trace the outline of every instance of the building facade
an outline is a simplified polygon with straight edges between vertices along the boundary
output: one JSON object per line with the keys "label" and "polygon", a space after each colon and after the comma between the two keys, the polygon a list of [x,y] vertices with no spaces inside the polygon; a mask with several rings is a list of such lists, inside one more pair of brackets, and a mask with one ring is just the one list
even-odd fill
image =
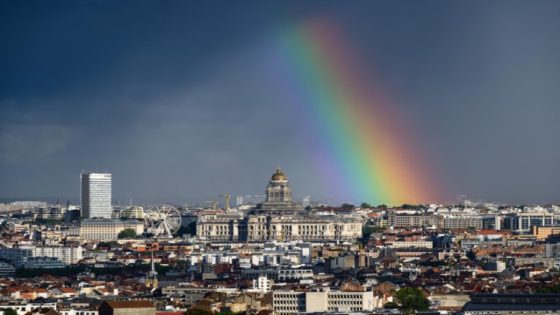
{"label": "building facade", "polygon": [[24,265],[24,268],[29,269],[58,269],[65,268],[65,264],[63,262],[56,258],[52,257],[29,257]]}
{"label": "building facade", "polygon": [[415,241],[397,241],[387,242],[387,246],[391,248],[425,248],[429,249],[433,248],[433,241],[417,240]]}
{"label": "building facade", "polygon": [[8,262],[17,268],[21,267],[26,263],[28,258],[33,256],[33,247],[15,247],[11,248],[0,248],[0,257]]}
{"label": "building facade", "polygon": [[289,185],[287,176],[282,172],[280,168],[277,168],[275,172],[272,176],[266,189],[266,198],[264,202],[259,206],[260,209],[268,211],[273,211],[275,210],[279,212],[284,211],[289,211],[300,210],[301,205],[292,201],[292,191],[290,185]]}
{"label": "building facade", "polygon": [[535,226],[536,225],[532,226],[533,235],[536,236],[537,240],[544,240],[553,235],[557,235],[560,234],[560,226],[553,227],[549,227]]}
{"label": "building facade", "polygon": [[450,216],[443,216],[443,229],[476,229],[478,230],[483,228],[483,222],[482,217],[477,215],[471,216],[461,215],[463,216],[455,215]]}
{"label": "building facade", "polygon": [[145,300],[139,300],[137,301],[104,301],[99,307],[98,311],[100,315],[155,315],[156,309],[153,302]]}
{"label": "building facade", "polygon": [[511,215],[504,217],[504,228],[507,229],[522,232],[527,232],[531,231],[532,227],[551,227],[558,226],[560,222],[560,216],[542,211],[540,212],[533,212],[519,213]]}
{"label": "building facade", "polygon": [[490,314],[494,315],[505,314],[512,315],[535,314],[560,314],[560,294],[551,293],[511,294],[506,293],[502,294],[472,294],[469,302],[465,304],[460,314],[467,315],[486,315]]}
{"label": "building facade", "polygon": [[398,228],[407,227],[423,227],[438,226],[440,223],[440,217],[436,215],[432,214],[418,213],[411,214],[407,213],[399,213],[391,212],[388,216],[388,225],[394,227]]}
{"label": "building facade", "polygon": [[84,240],[94,240],[109,241],[118,239],[118,234],[126,229],[131,229],[135,231],[137,235],[144,233],[144,223],[140,221],[136,220],[105,219],[85,219],[80,222],[79,232],[79,237]]}
{"label": "building facade", "polygon": [[304,292],[296,291],[273,291],[273,307],[275,314],[317,313],[340,312],[346,313],[355,312],[360,312],[373,311],[375,304],[375,298],[372,291],[361,291],[357,292],[345,291],[332,291],[325,287],[324,289]]}
{"label": "building facade", "polygon": [[143,220],[145,215],[144,210],[142,207],[138,206],[130,206],[120,211],[119,216],[121,218],[130,219],[134,219]]}
{"label": "building facade", "polygon": [[111,218],[112,212],[112,175],[108,173],[81,173],[81,205],[82,217],[87,219],[94,218]]}
{"label": "building facade", "polygon": [[314,215],[303,211],[300,205],[292,201],[292,193],[286,176],[278,168],[273,175],[266,189],[267,197],[265,202],[253,209],[245,213],[214,214],[201,216],[197,222],[197,237],[212,241],[290,241],[299,240],[303,241],[352,240],[362,236],[362,219],[351,216],[326,216]]}
{"label": "building facade", "polygon": [[9,264],[4,262],[0,262],[0,277],[14,276],[15,274],[15,267]]}
{"label": "building facade", "polygon": [[83,257],[83,248],[80,246],[40,246],[33,248],[33,257],[51,257],[56,258],[66,265],[77,264]]}

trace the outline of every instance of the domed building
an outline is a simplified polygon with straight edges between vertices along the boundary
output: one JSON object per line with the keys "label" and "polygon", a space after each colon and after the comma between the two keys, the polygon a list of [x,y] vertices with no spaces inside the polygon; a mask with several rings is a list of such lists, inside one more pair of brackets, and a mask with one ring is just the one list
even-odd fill
{"label": "domed building", "polygon": [[144,211],[142,207],[138,206],[131,206],[124,209],[120,212],[120,218],[133,219],[144,219]]}
{"label": "domed building", "polygon": [[248,212],[244,212],[202,215],[198,218],[196,235],[201,239],[209,241],[234,242],[301,241],[318,242],[342,240],[354,240],[362,236],[362,219],[358,216],[334,216],[316,215],[302,211],[302,206],[292,200],[292,191],[289,185],[287,176],[278,168],[271,177],[266,189],[266,198],[264,202]]}
{"label": "domed building", "polygon": [[298,211],[302,210],[301,205],[292,201],[292,191],[289,185],[287,176],[283,173],[281,169],[277,168],[275,172],[272,176],[266,189],[266,201],[259,205],[258,209],[265,211],[276,211],[280,212],[291,211]]}

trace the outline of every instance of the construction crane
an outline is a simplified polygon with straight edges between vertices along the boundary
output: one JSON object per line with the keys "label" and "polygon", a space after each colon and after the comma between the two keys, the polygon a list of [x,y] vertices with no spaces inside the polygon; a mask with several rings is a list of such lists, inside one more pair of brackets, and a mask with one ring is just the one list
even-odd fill
{"label": "construction crane", "polygon": [[219,196],[225,198],[225,210],[228,211],[230,210],[230,203],[231,195],[228,193],[224,194]]}

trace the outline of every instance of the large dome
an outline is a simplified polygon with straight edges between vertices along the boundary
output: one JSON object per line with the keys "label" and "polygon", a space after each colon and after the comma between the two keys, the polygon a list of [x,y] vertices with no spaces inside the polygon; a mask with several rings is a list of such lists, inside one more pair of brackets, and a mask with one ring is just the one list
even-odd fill
{"label": "large dome", "polygon": [[124,209],[120,212],[120,218],[137,219],[143,219],[144,217],[144,211],[142,207],[138,206],[131,206]]}
{"label": "large dome", "polygon": [[275,173],[271,176],[271,180],[274,181],[280,181],[287,180],[287,176],[282,172],[280,168],[277,168]]}

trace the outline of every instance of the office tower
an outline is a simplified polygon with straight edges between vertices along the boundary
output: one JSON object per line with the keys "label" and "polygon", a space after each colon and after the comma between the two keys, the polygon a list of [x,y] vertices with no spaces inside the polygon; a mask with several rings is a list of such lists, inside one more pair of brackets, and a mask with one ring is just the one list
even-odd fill
{"label": "office tower", "polygon": [[110,173],[81,173],[81,209],[83,218],[111,218],[112,210],[112,178]]}
{"label": "office tower", "polygon": [[236,206],[239,207],[243,205],[244,205],[243,196],[237,196],[236,199]]}
{"label": "office tower", "polygon": [[302,205],[304,208],[310,206],[311,206],[311,197],[309,196],[305,196],[302,200]]}

